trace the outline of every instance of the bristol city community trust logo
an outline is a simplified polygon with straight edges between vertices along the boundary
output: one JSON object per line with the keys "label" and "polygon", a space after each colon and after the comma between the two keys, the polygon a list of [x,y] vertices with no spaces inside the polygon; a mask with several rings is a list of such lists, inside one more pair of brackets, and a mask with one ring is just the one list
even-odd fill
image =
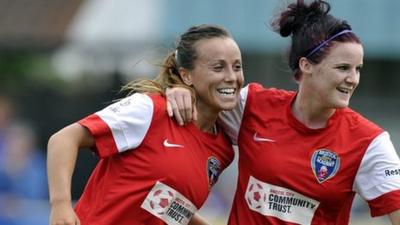
{"label": "bristol city community trust logo", "polygon": [[340,166],[340,159],[338,155],[334,152],[330,150],[326,149],[319,149],[313,153],[311,160],[311,164],[313,172],[319,183],[321,183],[333,177],[337,172]]}
{"label": "bristol city community trust logo", "polygon": [[254,183],[249,184],[246,193],[246,200],[250,207],[256,210],[259,209],[264,206],[267,199],[267,195],[266,191],[261,184],[257,182],[252,182]]}
{"label": "bristol city community trust logo", "polygon": [[164,214],[167,208],[170,204],[172,199],[174,196],[172,192],[168,190],[162,189],[158,189],[153,192],[149,202],[151,209],[155,212],[161,215]]}

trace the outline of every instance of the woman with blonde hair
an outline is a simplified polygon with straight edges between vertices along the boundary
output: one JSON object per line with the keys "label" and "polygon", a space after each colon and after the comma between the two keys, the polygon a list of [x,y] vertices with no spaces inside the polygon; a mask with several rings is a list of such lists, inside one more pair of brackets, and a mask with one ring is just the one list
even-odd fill
{"label": "woman with blonde hair", "polygon": [[[48,170],[51,210],[50,225],[73,225],[77,224],[88,225],[107,225],[116,224],[121,225],[166,224],[170,225],[207,224],[195,214],[197,209],[201,207],[220,174],[231,162],[234,154],[231,144],[216,122],[218,113],[235,107],[243,81],[242,62],[240,49],[227,31],[221,27],[212,25],[193,26],[180,36],[175,50],[168,55],[158,77],[154,80],[135,81],[124,89],[133,91],[131,95],[60,130],[50,138],[48,146]],[[194,96],[194,103],[198,111],[198,121],[181,128],[174,120],[169,118],[166,112],[166,100],[164,96],[164,88],[170,85],[184,86],[192,89]],[[78,151],[83,148],[90,148],[101,158],[90,178],[74,210],[71,204],[71,179]],[[137,92],[156,92],[150,95],[142,94]]]}

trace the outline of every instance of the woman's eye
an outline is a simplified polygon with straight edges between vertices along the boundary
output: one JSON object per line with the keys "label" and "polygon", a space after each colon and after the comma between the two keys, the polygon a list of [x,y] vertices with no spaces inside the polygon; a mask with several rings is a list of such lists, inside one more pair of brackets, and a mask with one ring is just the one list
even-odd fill
{"label": "woman's eye", "polygon": [[345,71],[343,70],[347,70],[350,68],[348,66],[344,65],[342,66],[335,67],[338,68],[336,69],[342,70]]}
{"label": "woman's eye", "polygon": [[215,66],[212,68],[216,71],[221,71],[223,68],[223,66]]}
{"label": "woman's eye", "polygon": [[235,71],[240,71],[242,69],[242,65],[240,64],[238,64],[234,66]]}

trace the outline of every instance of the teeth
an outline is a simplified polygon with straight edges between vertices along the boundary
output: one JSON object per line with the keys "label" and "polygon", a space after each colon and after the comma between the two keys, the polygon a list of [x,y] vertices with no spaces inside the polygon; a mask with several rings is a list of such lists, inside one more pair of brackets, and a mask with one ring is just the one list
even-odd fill
{"label": "teeth", "polygon": [[217,89],[217,91],[221,94],[230,95],[234,94],[235,90],[234,88],[226,88],[222,89]]}
{"label": "teeth", "polygon": [[347,94],[351,92],[351,89],[343,88],[337,88],[337,90],[343,93]]}

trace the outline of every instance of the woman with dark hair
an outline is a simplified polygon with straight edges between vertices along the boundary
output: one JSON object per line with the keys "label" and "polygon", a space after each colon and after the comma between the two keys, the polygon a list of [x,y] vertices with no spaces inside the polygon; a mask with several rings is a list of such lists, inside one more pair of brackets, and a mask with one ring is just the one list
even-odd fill
{"label": "woman with dark hair", "polygon": [[[400,225],[400,161],[387,132],[348,107],[352,95],[359,83],[361,69],[363,65],[363,46],[349,24],[329,14],[330,6],[326,1],[314,1],[309,4],[300,0],[291,4],[273,20],[272,27],[283,37],[292,37],[288,57],[289,64],[299,88],[296,92],[272,88],[265,88],[258,84],[252,83],[242,89],[238,106],[232,111],[220,113],[220,119],[228,135],[239,148],[239,174],[237,188],[229,220],[229,225],[244,224],[252,225],[271,224],[299,224],[303,225],[348,224],[353,199],[357,193],[368,202],[372,216],[389,215],[392,224]],[[177,114],[179,110],[188,108],[174,99],[171,92],[170,100]],[[185,91],[175,95],[179,99]]]}
{"label": "woman with dark hair", "polygon": [[[230,110],[237,104],[239,93],[243,83],[241,52],[236,43],[225,29],[212,25],[193,26],[180,36],[176,49],[168,55],[158,77],[154,80],[142,80],[131,83],[124,88],[133,94],[60,130],[50,138],[48,146],[48,172],[51,209],[50,225],[79,225],[123,225],[166,224],[170,225],[207,224],[194,214],[203,204],[221,172],[232,162],[234,153],[231,144],[216,123],[218,113],[223,110]],[[198,111],[198,121],[182,128],[166,114],[166,102],[163,89],[170,85],[176,85],[191,88],[195,96],[193,101]],[[81,148],[90,148],[101,157],[86,186],[82,196],[79,200],[74,211],[71,205],[71,179],[78,152]],[[141,94],[137,92],[155,92],[151,95]]]}

